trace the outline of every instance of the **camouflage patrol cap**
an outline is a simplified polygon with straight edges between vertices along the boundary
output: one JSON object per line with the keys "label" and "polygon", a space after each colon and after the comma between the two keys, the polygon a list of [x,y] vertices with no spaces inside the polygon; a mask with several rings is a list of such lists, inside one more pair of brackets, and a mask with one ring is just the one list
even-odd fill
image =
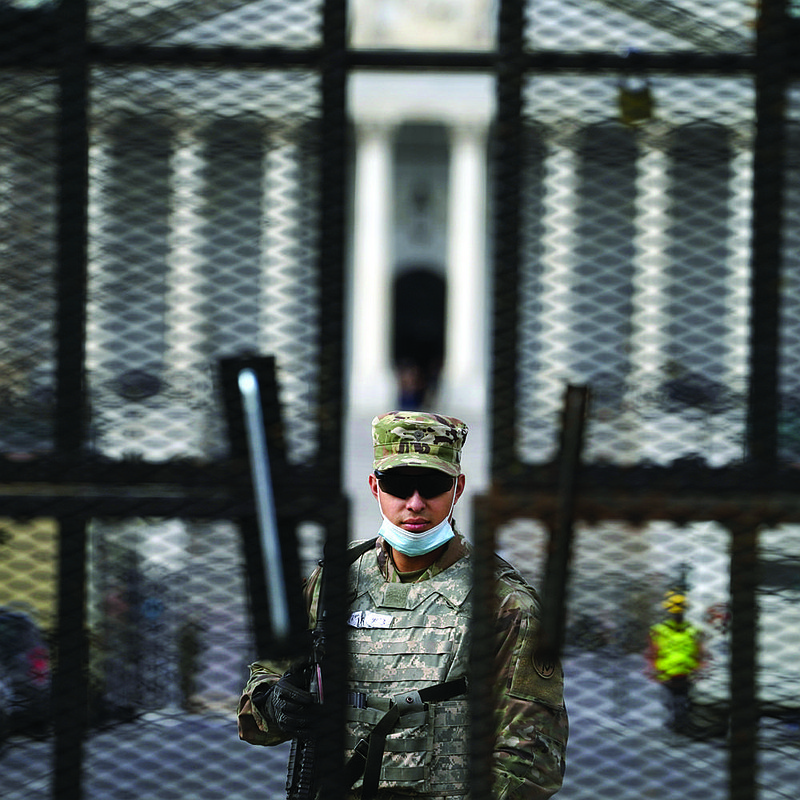
{"label": "camouflage patrol cap", "polygon": [[386,470],[402,466],[430,468],[444,472],[449,475],[458,476],[461,472],[461,451],[467,436],[468,428],[464,422],[455,418],[424,412],[394,411],[374,418],[372,422],[372,433],[374,453],[373,469]]}

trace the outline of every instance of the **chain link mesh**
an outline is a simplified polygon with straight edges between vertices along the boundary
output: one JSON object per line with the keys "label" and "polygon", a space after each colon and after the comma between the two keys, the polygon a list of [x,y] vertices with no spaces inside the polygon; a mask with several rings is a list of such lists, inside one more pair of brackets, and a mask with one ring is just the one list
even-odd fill
{"label": "chain link mesh", "polygon": [[[252,749],[238,742],[232,717],[248,663],[255,655],[234,477],[218,469],[230,456],[218,362],[225,357],[274,353],[291,498],[303,507],[289,525],[299,540],[303,575],[319,560],[340,488],[319,479],[326,438],[342,424],[331,417],[344,360],[325,361],[340,314],[341,272],[324,268],[326,146],[324,80],[335,58],[323,57],[323,0],[149,0],[94,0],[86,5],[88,48],[85,343],[72,326],[84,365],[87,434],[80,454],[57,452],[64,245],[63,119],[70,97],[58,59],[61,6],[81,12],[75,1],[0,1],[2,78],[0,93],[0,442],[4,491],[15,499],[0,524],[0,794],[11,799],[55,787],[80,785],[85,798],[282,796],[287,748]],[[800,94],[791,81],[774,125],[786,124],[780,229],[776,369],[771,385],[752,385],[754,201],[774,174],[760,172],[755,4],[739,0],[550,0],[525,4],[519,63],[504,49],[497,75],[516,68],[521,79],[519,184],[518,271],[509,283],[499,256],[495,269],[494,415],[511,420],[492,444],[510,456],[493,464],[492,485],[472,537],[493,539],[499,553],[541,587],[554,527],[552,467],[558,460],[565,384],[591,387],[569,579],[563,654],[572,729],[562,798],[734,798],[754,775],[758,800],[792,799],[796,793],[800,678],[791,643],[799,625],[800,551],[792,474],[737,473],[751,453],[753,396],[775,392],[779,465],[792,468],[800,455],[800,308],[796,283]],[[692,685],[684,727],[669,727],[669,696],[652,676],[648,639],[669,591],[688,597],[687,620],[702,633],[704,659]],[[77,657],[56,638],[63,590],[86,609],[86,696],[67,701],[75,726],[52,729],[51,678]],[[211,485],[215,477],[234,483],[229,509],[194,515],[153,503],[179,501],[194,480],[211,501],[225,488]],[[513,194],[500,129],[494,132],[495,206]],[[22,690],[8,667],[12,626],[25,625]],[[87,520],[84,575],[63,540],[77,520]],[[133,512],[92,513],[104,492],[117,502]],[[77,735],[78,764],[64,767],[64,737]],[[751,719],[755,756],[738,739],[744,718]],[[731,698],[745,696],[754,677],[746,718]],[[439,23],[455,4],[430,3]],[[401,4],[385,3],[382,32]],[[319,486],[325,502],[305,497]]]}

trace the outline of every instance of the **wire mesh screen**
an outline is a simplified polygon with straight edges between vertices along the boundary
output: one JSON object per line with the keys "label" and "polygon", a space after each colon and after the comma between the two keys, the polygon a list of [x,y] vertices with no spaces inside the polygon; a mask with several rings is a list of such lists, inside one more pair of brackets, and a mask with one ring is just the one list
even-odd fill
{"label": "wire mesh screen", "polygon": [[166,0],[157,3],[145,1],[101,0],[89,4],[89,21],[91,37],[94,42],[112,42],[116,44],[179,44],[193,47],[226,45],[240,48],[272,46],[299,47],[321,44],[321,0],[302,0],[289,4],[277,3],[273,0],[245,3],[234,0],[215,0],[200,4],[192,0]]}
{"label": "wire mesh screen", "polygon": [[591,0],[585,4],[573,0],[563,3],[549,1],[526,5],[526,47],[532,50],[549,50],[609,52],[619,48],[632,48],[655,53],[689,51],[700,53],[744,53],[753,45],[756,13],[752,6],[739,0],[680,0],[650,8],[637,0]]}
{"label": "wire mesh screen", "polygon": [[308,142],[318,109],[318,82],[313,74],[298,72],[145,72],[99,72],[94,76],[93,109],[101,120],[92,143],[91,252],[88,308],[90,332],[88,360],[92,397],[95,447],[111,456],[138,454],[160,459],[181,456],[208,458],[219,454],[224,444],[213,374],[216,358],[249,352],[280,352],[278,371],[287,418],[288,455],[295,463],[313,456],[313,387],[317,382],[318,297],[315,293],[315,160]]}
{"label": "wire mesh screen", "polygon": [[[572,26],[549,4],[528,5],[523,43],[506,30],[506,45],[533,54],[518,90],[522,122],[515,135],[501,128],[500,159],[518,153],[520,201],[505,206],[499,182],[497,230],[510,235],[503,216],[519,211],[519,261],[498,243],[497,324],[507,338],[495,341],[496,407],[502,417],[511,402],[515,413],[496,426],[496,445],[514,445],[492,463],[497,484],[479,501],[500,552],[525,569],[535,586],[547,584],[542,565],[551,561],[570,513],[575,515],[566,612],[564,661],[571,732],[563,796],[697,797],[789,797],[798,778],[789,752],[796,742],[797,703],[773,700],[777,685],[797,687],[797,676],[789,675],[790,648],[779,640],[795,628],[791,610],[797,567],[794,526],[754,534],[764,520],[762,503],[730,509],[719,492],[721,475],[731,476],[760,448],[752,417],[763,418],[778,379],[778,450],[785,466],[792,464],[791,357],[794,324],[788,295],[794,129],[785,131],[787,168],[780,295],[779,366],[773,378],[753,385],[753,351],[767,353],[758,336],[772,336],[758,318],[777,320],[778,304],[766,311],[764,284],[776,285],[758,265],[766,253],[766,216],[777,213],[774,166],[782,131],[762,117],[756,146],[757,96],[770,94],[753,74],[721,75],[640,71],[637,50],[748,53],[754,41],[744,4],[661,4],[636,19],[654,28],[609,27],[618,12],[643,11],[641,3],[558,4]],[[592,399],[582,442],[585,471],[570,475],[564,451],[565,386],[589,386]],[[627,53],[612,72],[569,70],[540,75],[536,56],[562,49],[573,52],[617,49]],[[697,663],[689,680],[673,680],[663,659],[670,626],[695,641]],[[691,511],[672,503],[695,482],[711,490]],[[513,126],[513,81],[509,78],[508,115],[501,122]],[[747,472],[732,482],[746,492],[752,479]],[[738,747],[750,735],[757,757]],[[516,335],[514,359],[506,356]],[[754,204],[754,186],[764,205]]]}
{"label": "wire mesh screen", "polygon": [[[69,330],[74,348],[85,347],[87,439],[76,461],[95,478],[106,466],[143,467],[146,481],[154,478],[150,464],[181,464],[190,471],[231,457],[218,360],[280,351],[276,371],[287,464],[307,469],[317,457],[320,437],[319,125],[322,105],[319,70],[300,66],[249,69],[244,55],[222,70],[218,65],[182,66],[123,65],[131,52],[89,69],[85,107],[88,167],[84,343],[76,319]],[[88,519],[83,576],[72,577],[59,546],[59,525],[51,519],[2,519],[0,725],[3,764],[0,795],[11,798],[51,789],[56,796],[144,797],[244,795],[255,782],[270,796],[281,796],[286,749],[254,754],[236,737],[235,706],[255,652],[240,528],[233,520],[148,516],[131,514]],[[43,64],[40,69],[9,69],[3,75],[2,192],[1,448],[12,480],[14,462],[37,471],[54,447],[59,225],[59,200],[64,203],[59,132],[80,130],[67,77],[46,63],[61,11],[81,14],[76,3],[2,3],[12,53]],[[86,27],[91,47],[160,47],[174,54],[181,48],[303,48],[321,44],[321,4],[223,3],[88,3]],[[75,722],[58,733],[78,742],[80,779],[70,781],[52,736],[53,674],[76,659],[87,672],[86,709],[78,691],[66,705]],[[86,603],[87,656],[57,638],[59,585],[71,583],[79,610]],[[314,523],[296,524],[306,574],[321,556],[321,531]]]}
{"label": "wire mesh screen", "polygon": [[521,294],[518,444],[521,459],[534,463],[552,456],[564,384],[568,382],[593,386],[593,416],[587,439],[587,458],[619,464],[672,462],[677,457],[700,456],[716,467],[742,458],[746,391],[748,315],[749,196],[751,180],[752,86],[748,79],[718,80],[648,76],[646,90],[655,99],[654,119],[641,131],[616,120],[620,94],[628,91],[617,76],[598,79],[533,77],[525,87],[527,130]]}
{"label": "wire mesh screen", "polygon": [[[318,174],[315,145],[320,108],[319,75],[303,70],[97,70],[92,77],[92,165],[87,357],[93,415],[92,445],[113,458],[208,459],[224,456],[228,448],[216,368],[218,358],[249,353],[279,353],[277,368],[289,463],[308,465],[316,454],[319,316],[316,269]],[[99,723],[138,718],[139,743],[100,737],[88,753],[87,791],[127,791],[165,797],[164,791],[202,796],[244,792],[254,779],[273,797],[281,793],[285,752],[248,753],[230,723],[246,674],[245,665],[254,659],[239,529],[228,523],[144,520],[93,525],[91,538],[96,646],[92,662],[97,691]],[[92,32],[115,42],[159,40],[166,44],[256,46],[314,44],[319,30],[318,7],[286,6],[264,27],[264,8],[228,3],[212,10],[194,3],[145,14],[142,25],[119,28],[119,8],[96,8]],[[188,748],[206,766],[183,773],[174,760]],[[199,19],[189,35],[177,24],[187,13]],[[150,776],[140,785],[143,765]]]}
{"label": "wire mesh screen", "polygon": [[55,178],[55,125],[54,110],[55,82],[46,75],[5,75],[2,89],[4,114],[8,121],[2,141],[3,183],[2,281],[3,285],[2,358],[0,362],[0,388],[2,408],[2,446],[5,451],[27,451],[52,447],[52,425],[55,295],[54,281],[56,193]]}
{"label": "wire mesh screen", "polygon": [[[248,666],[258,652],[241,518],[254,516],[249,471],[232,446],[220,360],[273,354],[283,452],[276,481],[280,521],[299,540],[299,572],[308,575],[347,516],[338,477],[342,353],[343,195],[345,115],[331,106],[331,77],[347,59],[324,48],[331,30],[368,41],[349,63],[389,69],[479,67],[497,80],[498,123],[491,136],[493,266],[494,324],[490,425],[497,458],[470,537],[478,549],[490,544],[536,587],[545,585],[565,502],[574,512],[562,651],[571,728],[562,798],[795,798],[800,679],[794,654],[800,565],[796,480],[799,342],[797,268],[798,91],[789,81],[785,104],[764,105],[766,62],[752,60],[759,31],[751,2],[607,0],[477,3],[351,3],[358,20],[343,18],[344,4],[317,0],[148,0],[0,0],[0,454],[0,795],[13,799],[47,791],[60,798],[239,797],[282,797],[289,747],[252,748],[238,740],[233,718]],[[445,197],[454,142],[428,106],[393,155],[400,167],[435,176]],[[564,387],[588,385],[591,399],[573,494],[562,492]],[[667,622],[678,620],[696,648],[690,681],[671,682],[657,647]],[[414,31],[392,32],[424,6],[432,19],[420,42],[447,28],[446,54],[409,52]],[[753,468],[754,422],[769,418],[773,399],[777,463]],[[468,4],[483,21],[474,51],[459,62],[454,20]],[[476,764],[492,745],[493,712],[475,705]],[[445,251],[444,212],[431,234]],[[776,281],[762,275],[763,263],[782,265]],[[775,375],[752,378],[775,356]],[[488,649],[477,671],[492,680]],[[774,223],[777,259],[763,233]],[[763,303],[763,288],[776,290],[779,303]],[[756,331],[775,323],[775,342]],[[492,648],[494,629],[476,646]]]}
{"label": "wire mesh screen", "polygon": [[780,438],[781,456],[785,461],[796,462],[798,455],[797,407],[796,362],[800,348],[796,333],[799,311],[796,303],[797,291],[795,282],[797,273],[796,221],[800,199],[797,194],[798,154],[798,115],[800,108],[797,85],[790,85],[790,102],[787,108],[789,119],[787,134],[787,157],[784,213],[783,266],[781,277],[782,286],[781,323],[782,331],[780,357]]}
{"label": "wire mesh screen", "polygon": [[[55,105],[58,86],[51,73],[34,70],[4,72],[0,92],[3,121],[0,137],[0,271],[2,314],[0,324],[0,445],[4,463],[11,468],[53,448],[56,284],[56,128]],[[0,522],[0,749],[3,753],[3,795],[26,784],[25,780],[4,779],[14,772],[14,764],[6,764],[7,744],[12,737],[24,737],[49,758],[50,750],[51,629],[56,617],[57,560],[59,527],[55,519],[38,517],[19,519],[6,509]],[[24,19],[6,50],[9,55],[29,49],[46,27]],[[0,25],[9,28],[14,20],[4,3],[0,11]],[[36,777],[46,786],[46,771]],[[29,758],[20,755],[19,767]]]}
{"label": "wire mesh screen", "polygon": [[[571,754],[563,796],[577,798],[612,792],[622,797],[685,796],[727,797],[726,753],[722,743],[707,735],[686,739],[687,730],[671,728],[670,694],[656,679],[648,652],[651,627],[664,619],[663,599],[670,587],[683,586],[693,599],[688,619],[704,632],[707,655],[702,682],[726,678],[725,619],[729,607],[726,581],[728,533],[715,525],[690,525],[681,528],[670,523],[637,527],[616,523],[577,527],[565,640],[564,663],[568,702],[571,715]],[[520,564],[542,564],[549,539],[546,529],[530,521],[518,521],[500,529],[497,543],[504,556]],[[724,707],[724,690],[693,698],[688,724],[710,733],[711,715]],[[544,576],[529,568],[525,575],[540,586]]]}

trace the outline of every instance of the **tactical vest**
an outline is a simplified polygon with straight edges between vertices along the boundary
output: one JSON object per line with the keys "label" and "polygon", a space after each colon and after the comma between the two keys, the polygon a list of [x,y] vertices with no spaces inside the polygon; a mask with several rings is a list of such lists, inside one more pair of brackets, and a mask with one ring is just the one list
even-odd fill
{"label": "tactical vest", "polygon": [[655,670],[663,680],[674,677],[689,675],[699,667],[699,650],[697,639],[699,633],[697,629],[688,624],[679,626],[666,622],[656,624],[650,629],[656,650],[654,661]]}
{"label": "tactical vest", "polygon": [[[381,790],[413,791],[424,796],[456,800],[467,796],[469,727],[467,699],[463,682],[456,696],[441,690],[441,684],[466,676],[468,663],[469,597],[471,586],[469,561],[464,558],[430,580],[408,584],[387,582],[380,572],[372,549],[352,565],[350,573],[351,605],[348,633],[351,660],[350,689],[345,746],[348,760],[358,745],[362,750],[376,728],[386,727],[387,711],[394,714],[389,732],[378,729],[382,746],[379,778]],[[431,699],[439,694],[450,695],[450,699]],[[354,787],[362,786],[361,778]]]}

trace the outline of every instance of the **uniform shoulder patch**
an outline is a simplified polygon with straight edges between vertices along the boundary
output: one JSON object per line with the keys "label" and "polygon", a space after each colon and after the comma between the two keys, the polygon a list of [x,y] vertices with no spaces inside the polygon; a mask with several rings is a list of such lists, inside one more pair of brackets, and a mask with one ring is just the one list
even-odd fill
{"label": "uniform shoulder patch", "polygon": [[547,657],[543,657],[539,652],[533,652],[533,661],[534,669],[540,677],[546,680],[552,679],[556,672],[556,664],[554,660]]}
{"label": "uniform shoulder patch", "polygon": [[537,652],[537,643],[538,626],[531,628],[529,620],[524,620],[520,630],[520,640],[517,647],[514,661],[510,666],[511,671],[508,695],[526,700],[540,702],[555,708],[563,707],[563,673],[559,663],[542,658]]}

